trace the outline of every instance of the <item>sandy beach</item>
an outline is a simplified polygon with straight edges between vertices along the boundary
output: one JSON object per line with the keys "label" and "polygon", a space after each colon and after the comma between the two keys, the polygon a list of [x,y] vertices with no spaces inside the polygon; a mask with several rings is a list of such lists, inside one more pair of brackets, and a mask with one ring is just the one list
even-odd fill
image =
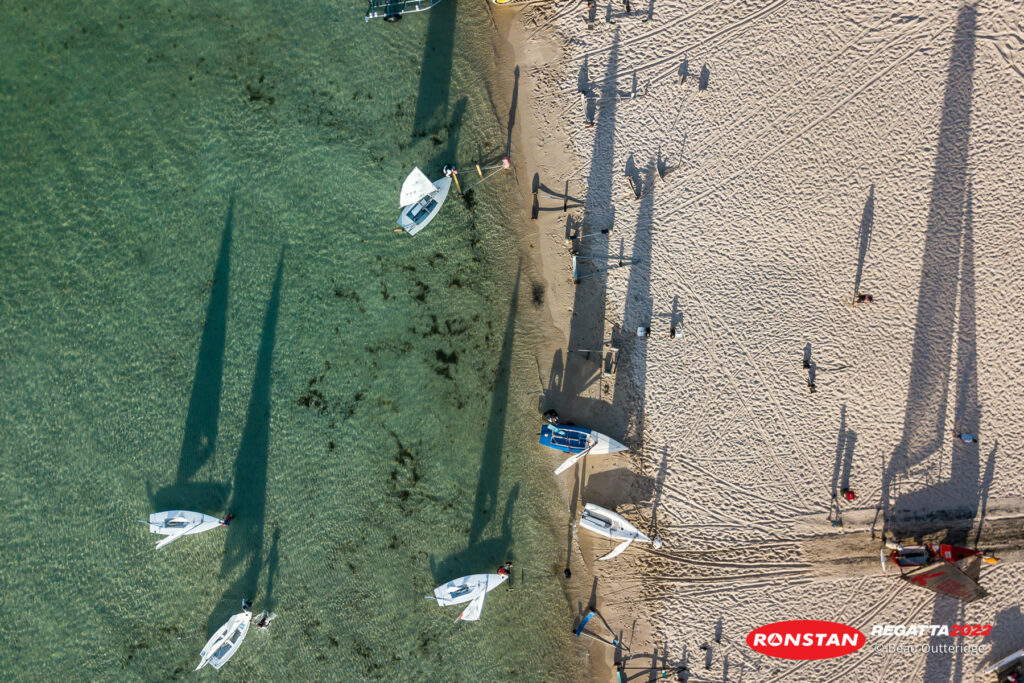
{"label": "sandy beach", "polygon": [[[1018,3],[729,1],[691,2],[652,0],[640,3],[523,3],[494,10],[502,63],[517,71],[493,98],[517,113],[510,140],[525,211],[535,217],[522,242],[542,283],[552,342],[538,351],[541,406],[628,444],[628,456],[588,457],[564,478],[571,600],[580,617],[592,604],[622,641],[618,648],[589,640],[589,667],[594,680],[612,680],[614,662],[627,658],[637,681],[654,675],[643,668],[687,667],[691,680],[803,681],[984,680],[983,667],[1024,645],[1024,617],[1019,606],[1024,534],[1021,465],[1024,335],[1018,322],[1022,296],[1020,159],[1024,150],[1024,15]],[[874,636],[854,655],[814,662],[769,658],[746,647],[746,634],[760,625],[790,619],[833,619],[870,634],[873,624],[991,624],[990,636],[930,639]],[[990,595],[969,604],[909,585],[879,565],[882,540],[952,543],[989,550],[1003,561],[981,566],[978,581]],[[613,544],[573,529],[583,502],[617,509],[640,528],[661,534],[665,547],[636,546],[610,562],[596,562]],[[581,258],[574,283],[570,251]]]}

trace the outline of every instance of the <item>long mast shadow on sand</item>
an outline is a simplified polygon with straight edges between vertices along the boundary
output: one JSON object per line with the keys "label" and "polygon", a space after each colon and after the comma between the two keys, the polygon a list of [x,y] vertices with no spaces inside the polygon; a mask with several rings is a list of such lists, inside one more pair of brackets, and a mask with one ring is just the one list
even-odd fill
{"label": "long mast shadow on sand", "polygon": [[466,549],[449,556],[437,565],[431,557],[432,575],[436,582],[444,582],[462,575],[479,571],[491,571],[505,559],[511,544],[511,517],[518,494],[518,483],[510,492],[505,504],[500,536],[491,539],[481,540],[497,509],[511,373],[512,358],[521,274],[521,269],[517,271],[505,327],[482,450],[478,481]]}
{"label": "long mast shadow on sand", "polygon": [[228,486],[219,482],[193,482],[192,479],[216,451],[222,388],[230,278],[230,254],[233,231],[235,200],[233,195],[230,199],[213,278],[195,369],[176,476],[173,483],[155,492],[149,490],[148,495],[155,510],[193,509],[210,513],[222,510],[226,502]]}
{"label": "long mast shadow on sand", "polygon": [[[589,426],[606,433],[613,431],[605,421],[613,419],[608,410],[609,404],[602,396],[592,397],[592,385],[600,383],[600,365],[587,354],[573,353],[573,349],[602,349],[605,339],[607,273],[601,272],[580,282],[575,289],[567,354],[563,357],[560,349],[553,361],[543,409],[555,408],[569,421],[587,421]],[[610,52],[604,81],[600,94],[601,104],[595,108],[594,144],[588,178],[581,234],[593,236],[578,242],[587,249],[586,256],[607,257],[609,253],[609,237],[601,232],[611,230],[614,222],[614,208],[611,204],[614,167],[616,111],[616,75],[618,67],[618,28]],[[594,211],[607,206],[607,217],[598,217]]]}
{"label": "long mast shadow on sand", "polygon": [[[903,434],[883,473],[881,509],[885,517],[883,530],[898,536],[946,531],[942,542],[962,543],[967,540],[952,518],[965,515],[973,519],[987,493],[980,490],[978,444],[954,443],[950,479],[924,489],[899,495],[899,481],[943,447],[954,336],[957,340],[956,430],[974,432],[981,415],[977,395],[975,306],[971,194],[969,189],[968,164],[975,51],[976,10],[964,5],[957,14],[947,74],[927,222]],[[925,663],[925,681],[958,680],[963,676],[963,655],[929,651]],[[962,623],[963,605],[941,594],[935,598],[931,623]],[[948,510],[933,509],[939,500]],[[959,325],[956,317],[959,289]]]}
{"label": "long mast shadow on sand", "polygon": [[[975,10],[966,5],[958,13],[947,78],[932,185],[922,264],[909,385],[902,438],[891,457],[885,483],[891,485],[895,476],[904,473],[938,450],[943,442],[954,333],[956,329],[955,308],[964,232],[973,75]],[[887,509],[889,493],[886,489],[883,507]]]}
{"label": "long mast shadow on sand", "polygon": [[646,379],[648,340],[636,337],[636,329],[650,325],[653,312],[653,301],[650,290],[653,212],[655,163],[652,159],[647,165],[643,174],[637,173],[636,186],[642,196],[637,218],[633,247],[633,265],[630,269],[626,290],[621,357],[626,359],[626,363],[617,370],[612,406],[614,415],[624,433],[628,428],[633,448],[638,448],[642,445],[644,422],[644,402]]}
{"label": "long mast shadow on sand", "polygon": [[284,254],[282,249],[266,311],[256,361],[247,414],[234,467],[234,477],[230,508],[236,517],[228,528],[224,555],[221,566],[221,575],[225,576],[241,564],[246,562],[246,568],[227,590],[209,617],[208,632],[212,634],[228,615],[237,611],[241,600],[247,598],[254,599],[263,565],[263,542],[266,508],[266,487],[270,437],[271,375],[283,276]]}

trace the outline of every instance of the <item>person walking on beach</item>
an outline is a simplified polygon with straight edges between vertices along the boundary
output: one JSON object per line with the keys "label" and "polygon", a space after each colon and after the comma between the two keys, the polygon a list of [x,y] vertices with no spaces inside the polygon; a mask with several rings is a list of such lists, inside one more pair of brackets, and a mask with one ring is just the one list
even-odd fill
{"label": "person walking on beach", "polygon": [[874,300],[871,294],[857,294],[855,298],[855,304],[866,303],[870,303]]}
{"label": "person walking on beach", "polygon": [[856,500],[856,496],[855,492],[851,489],[847,488],[843,488],[841,491],[846,500],[851,502]]}

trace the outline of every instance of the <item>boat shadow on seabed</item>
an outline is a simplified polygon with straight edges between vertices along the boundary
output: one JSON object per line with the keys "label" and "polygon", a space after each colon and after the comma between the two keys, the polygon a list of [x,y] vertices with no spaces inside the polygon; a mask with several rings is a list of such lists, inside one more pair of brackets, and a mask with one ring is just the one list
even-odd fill
{"label": "boat shadow on seabed", "polygon": [[[245,562],[245,570],[230,585],[208,619],[208,633],[213,633],[226,616],[235,610],[241,599],[256,599],[259,578],[264,565],[263,548],[266,507],[266,489],[271,407],[271,373],[277,322],[281,295],[284,255],[282,250],[264,320],[246,419],[234,467],[234,478],[230,508],[237,517],[228,528],[220,575],[227,576]],[[277,540],[280,536],[276,532],[268,561],[267,592],[264,600],[269,600],[277,565]]]}
{"label": "boat shadow on seabed", "polygon": [[445,582],[455,577],[482,571],[489,572],[502,563],[512,558],[507,555],[512,543],[511,517],[520,490],[518,483],[511,489],[505,502],[500,536],[481,541],[482,535],[494,516],[498,503],[502,451],[507,414],[512,356],[521,272],[517,271],[509,308],[496,375],[489,416],[483,444],[477,489],[466,549],[453,554],[438,563],[431,556],[430,565],[435,584]]}
{"label": "boat shadow on seabed", "polygon": [[228,486],[221,482],[197,482],[191,480],[215,452],[217,444],[225,348],[230,272],[230,253],[233,230],[235,199],[231,196],[215,268],[194,375],[177,470],[174,482],[156,491],[152,490],[150,481],[146,485],[153,510],[197,510],[213,513],[223,510],[227,500]]}

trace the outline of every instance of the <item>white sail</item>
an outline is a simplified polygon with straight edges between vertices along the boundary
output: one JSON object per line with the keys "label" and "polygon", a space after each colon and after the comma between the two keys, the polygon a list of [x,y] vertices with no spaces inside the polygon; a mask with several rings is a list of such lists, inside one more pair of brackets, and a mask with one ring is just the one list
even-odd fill
{"label": "white sail", "polygon": [[402,187],[400,198],[400,207],[404,207],[417,202],[424,197],[438,189],[418,167],[414,167],[414,169],[405,180]]}
{"label": "white sail", "polygon": [[476,621],[480,619],[481,614],[485,598],[486,598],[486,591],[481,591],[479,595],[474,598],[459,616],[459,620],[472,621]]}
{"label": "white sail", "polygon": [[599,561],[611,559],[617,556],[626,550],[636,537],[631,537],[617,546],[616,548],[606,555],[598,558]]}
{"label": "white sail", "polygon": [[555,471],[556,475],[560,474],[576,463],[579,460],[588,454],[592,449],[594,444],[592,443],[579,453],[572,455],[563,462]]}
{"label": "white sail", "polygon": [[183,527],[172,534],[168,535],[163,539],[156,543],[156,549],[159,549],[185,535],[187,535],[196,529],[198,525],[196,524],[191,524],[191,525]]}

